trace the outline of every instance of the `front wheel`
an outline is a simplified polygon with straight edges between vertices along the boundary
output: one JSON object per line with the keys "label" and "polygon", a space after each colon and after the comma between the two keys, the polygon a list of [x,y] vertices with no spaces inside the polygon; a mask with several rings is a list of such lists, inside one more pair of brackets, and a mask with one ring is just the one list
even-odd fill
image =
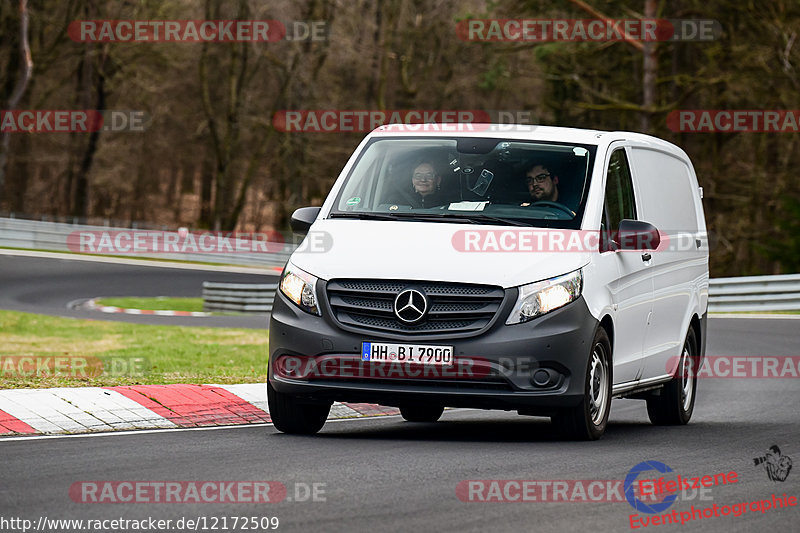
{"label": "front wheel", "polygon": [[437,422],[443,413],[444,407],[436,405],[416,405],[414,406],[404,406],[400,407],[401,416],[407,421],[412,422]]}
{"label": "front wheel", "polygon": [[575,407],[562,410],[552,418],[553,423],[558,427],[565,436],[578,440],[598,440],[605,431],[610,411],[612,377],[610,364],[611,360],[611,348],[608,336],[603,328],[599,327],[594,338],[588,360],[584,385],[584,396],[580,403]]}
{"label": "front wheel", "polygon": [[697,376],[695,370],[695,362],[697,358],[697,345],[694,330],[689,328],[677,369],[675,377],[662,388],[658,396],[650,396],[647,400],[647,410],[650,421],[657,425],[683,425],[688,423],[692,415],[695,401]]}
{"label": "front wheel", "polygon": [[276,429],[284,433],[309,435],[317,433],[325,423],[331,407],[329,403],[320,404],[316,403],[302,403],[292,396],[287,394],[275,391],[271,384],[267,382],[267,391],[270,417]]}

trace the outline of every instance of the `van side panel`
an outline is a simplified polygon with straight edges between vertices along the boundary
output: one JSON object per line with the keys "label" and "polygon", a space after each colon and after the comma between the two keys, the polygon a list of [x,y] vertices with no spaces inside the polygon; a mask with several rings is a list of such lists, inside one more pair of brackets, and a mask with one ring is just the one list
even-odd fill
{"label": "van side panel", "polygon": [[703,234],[705,227],[701,202],[695,179],[689,163],[673,154],[649,148],[632,147],[630,151],[641,208],[640,219],[655,225],[662,234],[662,244],[658,250],[652,252],[651,267],[654,283],[653,313],[646,333],[642,380],[667,375],[671,370],[669,366],[681,352],[691,316],[696,313],[701,317],[705,310],[700,299],[708,279],[708,254],[706,241]]}

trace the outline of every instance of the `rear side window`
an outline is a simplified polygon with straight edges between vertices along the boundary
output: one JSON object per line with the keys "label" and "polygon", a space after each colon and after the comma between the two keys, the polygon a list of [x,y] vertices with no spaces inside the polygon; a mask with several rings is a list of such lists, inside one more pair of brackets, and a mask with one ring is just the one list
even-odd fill
{"label": "rear side window", "polygon": [[630,168],[624,149],[616,149],[610,159],[607,174],[605,201],[605,214],[603,222],[608,225],[603,229],[618,230],[621,219],[637,219]]}
{"label": "rear side window", "polygon": [[696,232],[698,228],[699,195],[693,182],[690,169],[686,163],[677,157],[661,152],[645,148],[633,147],[631,151],[632,163],[642,184],[639,190],[640,217],[663,231],[676,232]]}

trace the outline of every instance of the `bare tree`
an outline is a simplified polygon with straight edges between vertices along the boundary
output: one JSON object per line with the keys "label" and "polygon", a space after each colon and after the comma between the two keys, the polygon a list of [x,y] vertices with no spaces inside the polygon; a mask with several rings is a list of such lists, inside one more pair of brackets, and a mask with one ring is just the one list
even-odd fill
{"label": "bare tree", "polygon": [[[231,43],[227,45],[229,54],[225,63],[227,67],[223,99],[217,103],[222,109],[222,119],[218,118],[210,90],[211,78],[209,71],[209,44],[203,42],[199,68],[203,108],[210,133],[211,142],[215,158],[214,179],[214,204],[212,226],[217,230],[223,229],[230,230],[234,229],[236,221],[231,219],[231,201],[237,184],[233,172],[233,162],[238,154],[240,135],[240,127],[242,108],[242,95],[248,70],[249,49],[247,43]],[[206,0],[206,19],[218,18],[220,9],[219,1],[212,7],[212,0]],[[239,0],[236,18],[247,18],[249,14],[249,7],[246,0]]]}

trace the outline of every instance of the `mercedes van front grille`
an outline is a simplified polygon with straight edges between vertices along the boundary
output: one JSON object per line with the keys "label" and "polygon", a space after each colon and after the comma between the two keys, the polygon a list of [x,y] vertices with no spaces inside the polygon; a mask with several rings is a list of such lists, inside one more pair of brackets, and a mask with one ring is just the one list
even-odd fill
{"label": "mercedes van front grille", "polygon": [[[505,295],[504,290],[498,287],[455,283],[387,280],[346,280],[332,280],[327,283],[327,297],[335,318],[342,325],[367,331],[426,335],[478,332],[488,326],[500,308]],[[416,290],[426,297],[426,309],[422,319],[412,322],[402,321],[395,312],[395,301],[399,294],[409,289]]]}

